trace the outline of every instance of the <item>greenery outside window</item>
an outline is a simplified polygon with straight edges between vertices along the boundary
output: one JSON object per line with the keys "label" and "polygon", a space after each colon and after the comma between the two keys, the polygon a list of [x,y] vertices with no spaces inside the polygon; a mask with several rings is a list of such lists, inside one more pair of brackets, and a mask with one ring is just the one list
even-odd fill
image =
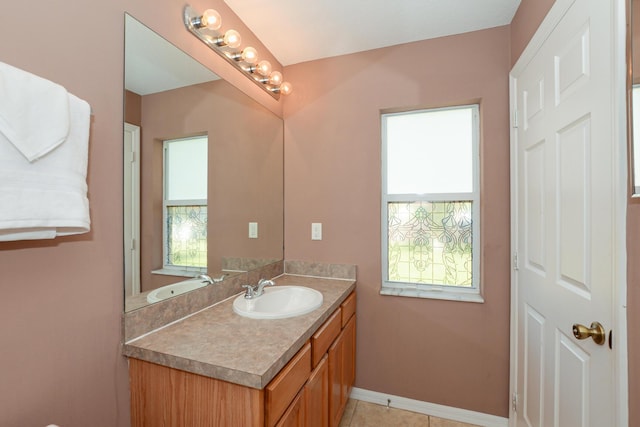
{"label": "greenery outside window", "polygon": [[163,270],[178,271],[186,274],[206,272],[207,268],[207,152],[208,140],[207,136],[166,140],[164,142],[164,173],[163,220]]}
{"label": "greenery outside window", "polygon": [[480,204],[479,183],[479,105],[467,105],[454,107],[382,114],[382,263],[382,294],[479,302],[483,302],[480,291],[479,268],[479,208]]}

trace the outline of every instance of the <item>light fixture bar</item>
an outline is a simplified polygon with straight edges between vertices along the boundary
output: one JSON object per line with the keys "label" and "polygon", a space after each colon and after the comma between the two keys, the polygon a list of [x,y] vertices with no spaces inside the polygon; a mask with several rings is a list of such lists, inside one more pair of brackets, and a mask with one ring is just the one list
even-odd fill
{"label": "light fixture bar", "polygon": [[[271,72],[269,61],[260,61],[256,67],[257,57],[257,53],[253,47],[245,47],[245,52],[237,46],[222,42],[224,35],[232,31],[239,37],[241,36],[233,30],[229,30],[225,33],[221,33],[217,30],[210,30],[204,24],[202,15],[195,12],[191,6],[186,5],[184,9],[183,19],[185,25],[188,30],[211,49],[230,63],[244,75],[276,99],[280,99],[280,94],[287,94],[291,92],[291,84],[282,81],[282,74],[277,71]],[[268,64],[268,74],[262,74],[260,67],[261,62]]]}

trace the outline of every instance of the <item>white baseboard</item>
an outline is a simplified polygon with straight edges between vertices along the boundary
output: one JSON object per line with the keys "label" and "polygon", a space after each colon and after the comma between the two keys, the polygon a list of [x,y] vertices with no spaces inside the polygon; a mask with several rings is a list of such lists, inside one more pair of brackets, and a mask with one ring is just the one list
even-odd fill
{"label": "white baseboard", "polygon": [[483,413],[415,400],[383,393],[357,388],[353,387],[350,397],[354,399],[386,406],[387,404],[391,407],[460,422],[472,424],[484,427],[508,427],[508,418],[500,417]]}

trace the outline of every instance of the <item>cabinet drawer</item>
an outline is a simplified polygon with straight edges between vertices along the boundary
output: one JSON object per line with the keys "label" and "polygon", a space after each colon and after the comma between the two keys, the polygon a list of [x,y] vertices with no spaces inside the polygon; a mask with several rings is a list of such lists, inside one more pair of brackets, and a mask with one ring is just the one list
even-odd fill
{"label": "cabinet drawer", "polygon": [[355,314],[356,308],[356,295],[353,291],[344,301],[341,306],[342,311],[342,315],[341,326],[344,327],[352,316]]}
{"label": "cabinet drawer", "polygon": [[294,399],[307,380],[311,372],[311,346],[308,342],[266,387],[266,425],[270,427],[274,426]]}
{"label": "cabinet drawer", "polygon": [[337,309],[317,331],[312,337],[311,341],[312,345],[312,366],[315,367],[321,360],[331,344],[339,334],[341,329],[341,309]]}

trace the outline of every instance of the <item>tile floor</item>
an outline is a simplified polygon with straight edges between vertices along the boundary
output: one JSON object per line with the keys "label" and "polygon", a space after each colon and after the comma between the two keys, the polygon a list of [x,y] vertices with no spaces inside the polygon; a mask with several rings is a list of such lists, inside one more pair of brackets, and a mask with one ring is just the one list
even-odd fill
{"label": "tile floor", "polygon": [[457,422],[426,415],[379,405],[367,402],[350,399],[347,404],[343,417],[339,427],[479,427],[474,425]]}

